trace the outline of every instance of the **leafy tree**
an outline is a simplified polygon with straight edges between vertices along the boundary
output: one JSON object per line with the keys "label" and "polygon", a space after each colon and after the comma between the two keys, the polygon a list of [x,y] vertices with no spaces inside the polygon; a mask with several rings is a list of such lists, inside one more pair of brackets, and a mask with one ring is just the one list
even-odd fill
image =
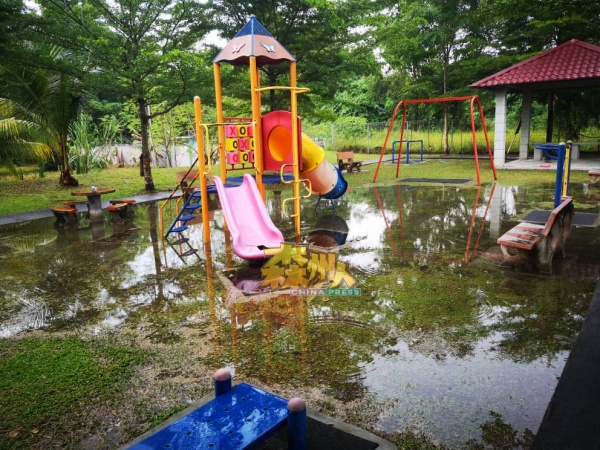
{"label": "leafy tree", "polygon": [[[383,49],[383,56],[387,63],[395,70],[408,72],[414,81],[414,87],[428,85],[429,97],[442,97],[448,95],[454,87],[450,85],[452,65],[461,55],[460,51],[468,25],[466,19],[471,11],[476,5],[475,1],[453,0],[400,0],[387,10],[382,18],[382,25],[378,31],[379,42]],[[444,150],[449,153],[448,136],[448,104],[443,104],[444,122]],[[409,90],[407,97],[412,97]]]}
{"label": "leafy tree", "polygon": [[[83,94],[79,91],[72,78],[62,73],[55,73],[40,69],[23,68],[19,70],[14,68],[10,70],[4,70],[1,75],[2,83],[2,109],[0,113],[2,120],[2,128],[0,132],[0,139],[3,143],[0,150],[2,162],[11,168],[11,163],[19,156],[33,155],[37,157],[50,157],[54,154],[59,158],[61,165],[61,184],[77,186],[78,182],[72,175],[69,164],[68,132],[70,123],[76,118],[83,100]],[[57,61],[66,57],[64,52],[54,48],[50,52]]]}
{"label": "leafy tree", "polygon": [[355,116],[356,117],[363,117],[369,122],[375,122],[389,119],[391,113],[391,109],[387,103],[387,93],[390,88],[390,84],[385,81],[380,73],[374,75],[357,77],[348,79],[344,90],[335,94],[335,104],[334,108],[338,116],[345,117]]}
{"label": "leafy tree", "polygon": [[28,160],[35,158],[41,161],[51,156],[50,147],[42,142],[37,142],[43,140],[40,135],[37,125],[34,121],[27,119],[31,117],[31,112],[22,109],[19,105],[6,98],[0,98],[0,165],[7,167],[14,176],[18,174],[14,162]]}
{"label": "leafy tree", "polygon": [[21,21],[20,20],[23,8],[23,2],[20,0],[0,0],[0,57],[5,57],[11,48],[11,44],[21,25]]}
{"label": "leafy tree", "polygon": [[489,30],[494,30],[486,52],[518,55],[524,59],[552,47],[574,38],[580,39],[592,43],[600,43],[600,4],[596,2],[590,2],[582,0],[541,0],[534,2],[522,2],[518,0],[482,0],[480,7],[480,16],[487,18]]}
{"label": "leafy tree", "polygon": [[66,0],[40,0],[42,15],[38,30],[45,38],[69,48],[80,50],[87,62],[85,81],[87,85],[112,92],[135,102],[140,125],[142,171],[146,190],[155,190],[151,169],[151,157],[149,141],[149,125],[152,118],[166,113],[179,104],[190,100],[202,85],[213,78],[202,55],[193,54],[194,46],[209,28],[202,3],[190,0],[126,1],[85,0],[77,3]]}

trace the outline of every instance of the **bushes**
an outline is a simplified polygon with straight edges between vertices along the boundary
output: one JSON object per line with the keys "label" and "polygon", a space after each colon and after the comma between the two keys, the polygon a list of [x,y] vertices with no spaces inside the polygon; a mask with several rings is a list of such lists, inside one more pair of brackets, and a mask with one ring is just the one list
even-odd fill
{"label": "bushes", "polygon": [[110,163],[112,155],[112,148],[116,143],[116,139],[121,131],[122,127],[122,123],[114,116],[105,116],[98,125],[93,123],[92,118],[86,114],[82,114],[78,118],[69,128],[69,135],[71,146],[69,154],[69,162],[72,168],[79,174],[87,173],[93,168],[102,169],[107,167]]}

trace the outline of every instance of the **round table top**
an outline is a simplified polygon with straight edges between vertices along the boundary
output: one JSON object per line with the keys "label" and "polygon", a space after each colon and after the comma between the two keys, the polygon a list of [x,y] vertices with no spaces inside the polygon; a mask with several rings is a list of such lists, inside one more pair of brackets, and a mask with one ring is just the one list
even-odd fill
{"label": "round table top", "polygon": [[88,196],[101,195],[109,193],[115,192],[115,188],[98,188],[94,191],[90,190],[92,189],[87,190],[73,191],[71,194],[75,196]]}

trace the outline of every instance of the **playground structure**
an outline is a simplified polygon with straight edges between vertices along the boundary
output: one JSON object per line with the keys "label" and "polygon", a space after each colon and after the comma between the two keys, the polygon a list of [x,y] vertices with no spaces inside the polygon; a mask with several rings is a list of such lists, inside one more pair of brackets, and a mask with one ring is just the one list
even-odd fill
{"label": "playground structure", "polygon": [[[202,212],[203,234],[204,245],[210,243],[210,228],[208,201],[209,189],[217,188],[226,223],[234,240],[234,252],[243,259],[259,259],[267,257],[264,250],[270,248],[279,248],[284,237],[271,221],[266,209],[265,176],[268,171],[278,172],[280,181],[292,185],[292,196],[283,200],[282,206],[285,216],[293,218],[296,237],[300,236],[300,200],[314,194],[332,201],[343,195],[347,188],[347,183],[337,168],[327,161],[324,150],[301,131],[301,122],[297,113],[297,95],[308,92],[309,89],[297,87],[296,74],[296,60],[260,23],[255,17],[251,16],[248,22],[217,56],[213,61],[216,103],[216,123],[203,123],[200,97],[194,97],[195,124],[198,159],[199,195],[198,204]],[[237,66],[249,66],[252,110],[252,117],[225,117],[223,108],[220,64],[224,62]],[[290,86],[271,86],[261,87],[259,67],[268,64],[278,64],[289,61],[290,67],[289,74]],[[275,90],[290,91],[290,111],[273,111],[262,116],[261,93]],[[208,184],[211,162],[204,155],[211,153],[209,132],[216,128],[218,136],[218,151],[220,162],[220,175],[214,177],[214,188]],[[228,177],[229,172],[254,168],[254,177],[244,176],[242,186],[233,186]],[[188,227],[181,225],[171,227],[165,236],[172,232],[180,233]],[[288,215],[285,207],[290,201],[293,205],[293,213]],[[179,213],[174,225],[188,217]],[[308,192],[301,196],[301,184]],[[177,210],[185,211],[187,205]]]}
{"label": "playground structure", "polygon": [[[411,162],[410,156],[411,152],[411,144],[416,143],[420,145],[420,162],[422,162],[424,157],[424,144],[423,140],[405,140],[402,142],[406,143],[406,164],[410,164]],[[395,151],[396,145],[402,143],[399,141],[394,141],[392,144],[392,151],[391,153],[392,157],[391,162],[395,164]]]}
{"label": "playground structure", "polygon": [[484,134],[494,180],[497,180],[493,157],[490,145],[482,107],[480,102],[477,96],[464,96],[457,97],[425,99],[405,100],[398,102],[392,114],[388,129],[374,176],[373,182],[376,182],[380,168],[396,118],[398,110],[402,107],[403,113],[401,130],[399,142],[399,146],[397,162],[396,179],[399,175],[400,169],[400,164],[402,157],[402,144],[406,141],[404,136],[407,114],[407,105],[431,103],[440,103],[469,101],[470,105],[470,114],[472,135],[478,187],[481,185],[479,162],[476,133],[475,118],[475,103],[477,103],[480,118]]}

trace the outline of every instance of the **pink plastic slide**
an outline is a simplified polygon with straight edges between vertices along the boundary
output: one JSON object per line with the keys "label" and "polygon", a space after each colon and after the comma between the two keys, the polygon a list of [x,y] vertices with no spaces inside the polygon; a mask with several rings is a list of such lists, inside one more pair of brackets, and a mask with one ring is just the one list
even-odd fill
{"label": "pink plastic slide", "polygon": [[220,177],[214,176],[214,184],[217,190],[227,225],[231,233],[235,255],[245,259],[265,259],[264,248],[279,248],[284,241],[282,233],[272,222],[253,177],[246,173],[243,177],[243,182],[240,186],[225,188]]}

